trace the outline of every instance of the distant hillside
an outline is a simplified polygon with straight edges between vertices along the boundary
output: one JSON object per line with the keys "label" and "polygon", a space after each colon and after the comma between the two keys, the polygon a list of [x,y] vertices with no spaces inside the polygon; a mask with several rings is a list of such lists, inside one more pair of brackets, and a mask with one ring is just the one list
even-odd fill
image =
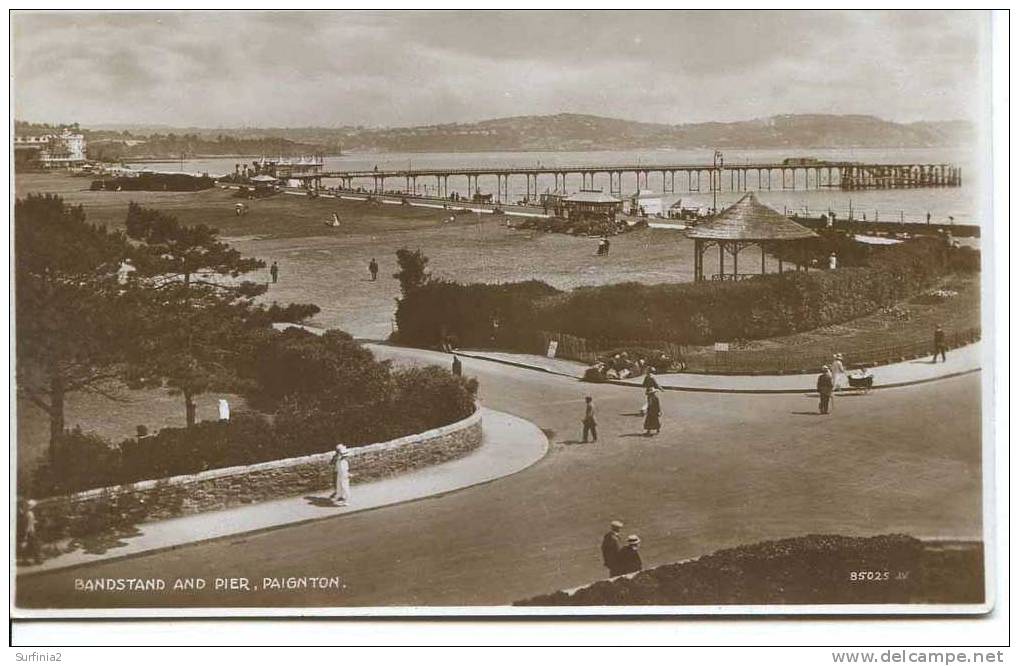
{"label": "distant hillside", "polygon": [[933,147],[963,144],[969,140],[971,132],[968,124],[960,122],[900,124],[868,116],[811,115],[786,115],[751,121],[673,125],[645,123],[588,115],[560,114],[551,116],[526,116],[491,120],[468,124],[453,124],[361,131],[347,137],[344,143],[350,148],[397,151],[574,150],[684,148],[881,147]]}
{"label": "distant hillside", "polygon": [[283,128],[173,128],[162,126],[104,126],[83,130],[96,152],[113,159],[191,155],[338,153],[342,151],[393,152],[569,151],[592,150],[753,148],[950,147],[965,145],[973,139],[973,128],[965,121],[898,123],[862,115],[781,115],[757,120],[669,125],[578,114],[508,117],[477,122],[390,128],[368,128],[357,126]]}

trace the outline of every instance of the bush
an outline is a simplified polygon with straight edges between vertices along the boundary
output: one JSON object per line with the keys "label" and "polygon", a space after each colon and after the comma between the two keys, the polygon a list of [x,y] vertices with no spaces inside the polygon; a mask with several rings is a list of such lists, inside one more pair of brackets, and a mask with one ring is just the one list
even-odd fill
{"label": "bush", "polygon": [[535,308],[537,301],[560,292],[545,283],[537,281],[501,284],[474,284],[462,285],[454,282],[433,280],[404,295],[398,302],[396,314],[397,326],[396,340],[402,343],[423,347],[437,347],[450,337],[460,346],[487,347],[526,348],[533,346],[536,333]]}
{"label": "bush", "polygon": [[794,333],[858,318],[925,290],[948,269],[949,249],[938,239],[917,239],[905,243],[868,250],[867,267],[766,275],[743,281],[650,285],[631,283],[579,288],[565,294],[539,282],[491,285],[432,282],[405,296],[398,304],[397,317],[400,342],[426,347],[439,345],[446,333],[454,335],[463,346],[535,350],[540,344],[539,330],[563,333],[590,340],[663,340],[680,344],[707,344],[715,341],[750,340]]}

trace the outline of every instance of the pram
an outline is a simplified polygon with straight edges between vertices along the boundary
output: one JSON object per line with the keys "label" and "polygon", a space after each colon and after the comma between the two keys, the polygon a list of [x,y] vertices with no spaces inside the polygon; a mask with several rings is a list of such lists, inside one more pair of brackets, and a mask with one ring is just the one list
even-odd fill
{"label": "pram", "polygon": [[863,374],[862,372],[858,374],[849,374],[848,377],[849,388],[867,393],[873,388],[873,384],[874,376],[871,374]]}

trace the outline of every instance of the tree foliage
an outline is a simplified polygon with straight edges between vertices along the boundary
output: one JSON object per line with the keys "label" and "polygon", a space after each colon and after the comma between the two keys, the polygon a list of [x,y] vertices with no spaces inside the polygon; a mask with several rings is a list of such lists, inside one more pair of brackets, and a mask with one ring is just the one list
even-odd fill
{"label": "tree foliage", "polygon": [[109,381],[117,375],[118,365],[123,359],[125,337],[131,328],[131,311],[124,307],[126,300],[125,290],[118,284],[118,271],[129,250],[124,236],[87,223],[82,208],[66,206],[61,198],[53,195],[30,195],[15,202],[15,226],[16,344],[18,388],[22,395],[49,415],[51,447],[64,432],[64,404],[66,395],[76,391],[89,391],[109,395]]}
{"label": "tree foliage", "polygon": [[427,266],[429,259],[419,250],[410,251],[404,247],[396,252],[399,270],[392,276],[400,282],[401,293],[405,296],[424,285],[428,280]]}

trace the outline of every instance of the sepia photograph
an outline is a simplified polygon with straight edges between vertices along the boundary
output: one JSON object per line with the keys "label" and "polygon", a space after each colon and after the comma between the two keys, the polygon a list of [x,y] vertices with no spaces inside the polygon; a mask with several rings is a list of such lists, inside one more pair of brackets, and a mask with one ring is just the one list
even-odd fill
{"label": "sepia photograph", "polygon": [[989,424],[995,374],[1008,368],[994,334],[996,280],[983,250],[993,251],[991,11],[512,10],[236,11],[11,11],[10,16],[11,616],[22,619],[265,616],[555,617],[691,615],[987,614],[995,607],[996,539],[995,434]]}

